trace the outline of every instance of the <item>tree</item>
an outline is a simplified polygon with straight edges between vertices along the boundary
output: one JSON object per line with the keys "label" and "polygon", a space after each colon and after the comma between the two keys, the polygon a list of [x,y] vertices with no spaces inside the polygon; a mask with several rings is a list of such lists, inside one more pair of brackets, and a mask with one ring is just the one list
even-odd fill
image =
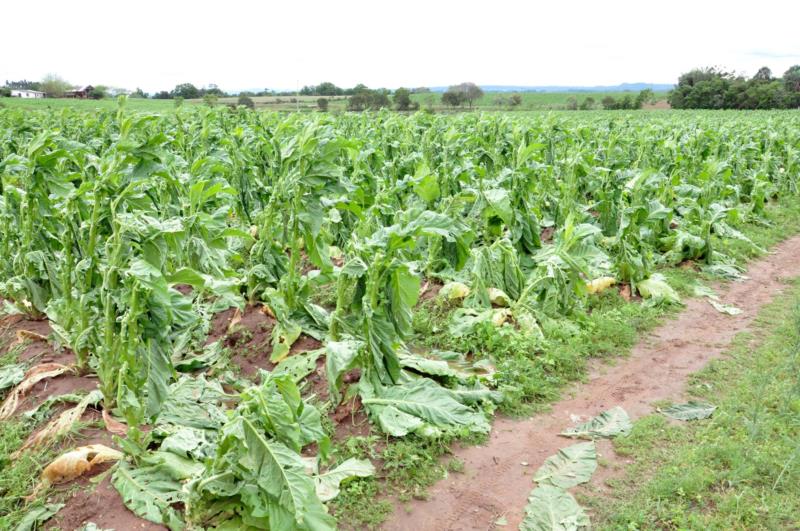
{"label": "tree", "polygon": [[129,96],[131,98],[147,98],[147,96],[142,90],[142,89],[137,87]]}
{"label": "tree", "polygon": [[343,94],[344,90],[330,82],[321,82],[316,88],[316,95],[323,96],[339,96]]}
{"label": "tree", "polygon": [[644,104],[653,102],[655,98],[655,95],[652,89],[647,88],[640,91],[635,100],[634,105],[635,109],[641,109]]}
{"label": "tree", "polygon": [[213,95],[219,97],[224,97],[225,93],[215,84],[210,84],[205,88],[200,91],[200,95],[204,96],[208,94]]}
{"label": "tree", "polygon": [[199,89],[190,83],[184,83],[176,86],[173,90],[171,94],[173,98],[196,99],[201,97],[201,93]]}
{"label": "tree", "polygon": [[18,81],[12,81],[6,80],[6,87],[11,89],[24,90],[42,90],[41,84],[37,81],[29,81],[26,79],[22,79]]}
{"label": "tree", "polygon": [[203,95],[202,100],[203,98],[203,103],[211,107],[215,106],[218,102],[218,98],[217,94],[209,93],[207,93]]}
{"label": "tree", "polygon": [[[482,97],[483,93],[482,89],[472,82],[465,82],[458,85],[450,86],[445,94],[450,93],[457,93],[461,95],[456,99],[451,96],[448,97],[452,103],[459,102],[453,106],[460,106],[463,102],[467,102],[471,110],[474,102]],[[444,95],[443,96],[443,102],[445,102]]]}
{"label": "tree", "polygon": [[580,110],[590,110],[594,108],[595,102],[594,98],[592,97],[587,97],[581,102],[580,106]]}
{"label": "tree", "polygon": [[516,107],[522,104],[522,96],[519,94],[512,94],[509,100],[509,105],[512,107]]}
{"label": "tree", "polygon": [[800,65],[794,65],[785,72],[783,76],[784,85],[787,92],[800,92]]}
{"label": "tree", "polygon": [[321,97],[317,99],[317,105],[320,112],[327,112],[328,110],[329,103],[328,99],[324,97]]}
{"label": "tree", "polygon": [[10,97],[11,95],[11,88],[5,87],[0,87],[0,97]]}
{"label": "tree", "polygon": [[152,98],[155,99],[172,99],[172,94],[167,91],[163,90],[153,94]]}
{"label": "tree", "polygon": [[71,85],[65,80],[56,74],[47,74],[42,80],[39,85],[41,91],[45,92],[48,97],[63,97],[66,92],[71,89]]}
{"label": "tree", "polygon": [[92,99],[99,100],[107,97],[107,88],[101,84],[97,86],[93,87],[92,91],[89,92],[88,97]]}
{"label": "tree", "polygon": [[454,107],[459,107],[463,104],[464,100],[464,96],[462,92],[453,89],[451,86],[447,91],[442,94],[442,103],[449,106]]}
{"label": "tree", "polygon": [[363,85],[358,85],[354,88],[354,92],[348,101],[348,110],[353,111],[362,111],[366,109],[373,109],[375,110],[391,106],[390,104],[388,93],[385,89],[372,90]]}
{"label": "tree", "polygon": [[568,110],[573,110],[573,111],[578,109],[578,103],[576,98],[574,97],[570,97],[567,99],[566,108]]}
{"label": "tree", "polygon": [[401,87],[396,90],[393,97],[394,103],[398,111],[408,111],[411,105],[410,90]]}
{"label": "tree", "polygon": [[758,81],[762,81],[769,82],[773,79],[771,70],[765,66],[759,69],[752,79]]}
{"label": "tree", "polygon": [[255,105],[254,101],[248,95],[240,94],[237,101],[237,105],[246,107],[250,109],[254,109]]}
{"label": "tree", "polygon": [[612,110],[617,108],[617,103],[614,97],[610,96],[607,96],[603,98],[601,102],[605,110]]}

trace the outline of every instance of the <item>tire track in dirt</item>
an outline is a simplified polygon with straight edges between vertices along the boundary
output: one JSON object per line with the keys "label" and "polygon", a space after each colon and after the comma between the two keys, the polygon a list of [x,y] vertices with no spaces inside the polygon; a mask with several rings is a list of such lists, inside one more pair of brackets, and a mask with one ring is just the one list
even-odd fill
{"label": "tire track in dirt", "polygon": [[546,458],[572,443],[556,434],[573,425],[574,415],[584,420],[614,406],[622,406],[633,419],[653,412],[652,402],[664,399],[678,399],[683,395],[687,378],[723,353],[737,334],[748,329],[760,309],[784,289],[788,280],[800,275],[800,235],[778,244],[770,254],[750,264],[747,273],[749,279],[715,287],[721,300],[742,309],[741,315],[729,316],[716,311],[705,299],[687,299],[686,307],[677,317],[666,322],[642,339],[627,358],[618,360],[616,365],[600,365],[589,374],[588,382],[574,386],[571,396],[554,404],[550,412],[523,421],[500,417],[494,420],[491,436],[485,445],[455,450],[455,456],[464,461],[464,474],[453,474],[430,488],[428,501],[415,500],[398,508],[381,529],[389,531],[492,530],[498,517],[504,516],[509,524],[502,529],[516,529],[522,518],[527,497],[534,486],[532,476]]}

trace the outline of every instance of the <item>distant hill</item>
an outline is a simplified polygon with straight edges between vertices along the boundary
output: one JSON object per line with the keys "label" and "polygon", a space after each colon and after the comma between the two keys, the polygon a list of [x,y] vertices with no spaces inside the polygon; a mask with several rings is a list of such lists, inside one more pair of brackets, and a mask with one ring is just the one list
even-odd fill
{"label": "distant hill", "polygon": [[[548,92],[554,93],[563,92],[622,92],[626,91],[637,92],[648,88],[656,92],[661,92],[670,90],[675,86],[671,84],[659,84],[638,82],[636,83],[624,83],[616,85],[598,86],[561,86],[557,85],[537,86],[519,86],[497,85],[480,85],[485,92]],[[445,92],[448,87],[430,87],[431,91],[436,92]]]}

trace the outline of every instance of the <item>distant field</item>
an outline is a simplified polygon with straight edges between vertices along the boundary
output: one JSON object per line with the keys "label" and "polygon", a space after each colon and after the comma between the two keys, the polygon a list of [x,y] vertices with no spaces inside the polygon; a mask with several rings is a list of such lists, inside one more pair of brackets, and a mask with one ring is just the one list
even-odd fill
{"label": "distant field", "polygon": [[[596,92],[552,93],[534,92],[520,93],[523,102],[517,107],[509,107],[509,100],[513,93],[489,92],[473,105],[480,110],[507,110],[511,109],[519,111],[546,110],[556,110],[565,108],[569,98],[574,97],[579,104],[589,97],[594,98],[598,109],[603,98],[609,95],[619,100],[627,95],[635,97],[637,92]],[[117,105],[116,99],[110,98],[99,100],[59,99],[48,98],[40,99],[0,98],[0,104],[10,107],[40,109],[74,108],[79,109],[115,109]],[[316,111],[318,96],[264,96],[252,98],[257,109],[279,111]],[[157,112],[168,112],[175,108],[173,100],[132,99],[127,102],[128,109]],[[421,108],[431,107],[436,111],[451,109],[441,104],[441,93],[412,94],[412,100],[419,103]],[[329,97],[329,111],[337,112],[347,110],[347,97]],[[237,104],[237,96],[218,99],[219,104]],[[667,92],[658,92],[656,98],[663,108],[667,96]],[[189,105],[201,104],[203,100],[197,99],[184,102]]]}
{"label": "distant field", "polygon": [[[89,100],[61,98],[28,99],[22,98],[0,98],[0,104],[12,108],[51,109],[69,108],[89,110],[96,109],[101,109],[108,110],[117,108],[117,102],[115,98],[110,98],[99,100]],[[167,111],[174,108],[174,104],[172,100],[158,100],[134,98],[128,98],[127,107],[134,110],[153,111]]]}
{"label": "distant field", "polygon": [[[522,98],[522,103],[514,109],[521,110],[547,110],[564,109],[570,98],[575,98],[579,104],[589,97],[594,99],[596,107],[600,109],[600,103],[604,97],[610,96],[619,99],[629,96],[634,97],[639,93],[631,91],[624,92],[522,92],[518,93]],[[475,102],[474,106],[487,110],[504,110],[509,108],[510,97],[515,93],[497,92],[485,93],[483,97]],[[412,100],[418,102],[422,108],[431,105],[436,109],[442,108],[441,93],[412,94]],[[666,100],[667,92],[655,92],[656,101]]]}

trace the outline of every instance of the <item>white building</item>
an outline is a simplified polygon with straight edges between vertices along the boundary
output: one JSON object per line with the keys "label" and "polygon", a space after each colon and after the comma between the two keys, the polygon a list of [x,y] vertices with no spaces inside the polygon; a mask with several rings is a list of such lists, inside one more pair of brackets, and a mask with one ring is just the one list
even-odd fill
{"label": "white building", "polygon": [[11,89],[11,97],[30,98],[44,98],[46,93],[39,91],[29,90],[23,89]]}

